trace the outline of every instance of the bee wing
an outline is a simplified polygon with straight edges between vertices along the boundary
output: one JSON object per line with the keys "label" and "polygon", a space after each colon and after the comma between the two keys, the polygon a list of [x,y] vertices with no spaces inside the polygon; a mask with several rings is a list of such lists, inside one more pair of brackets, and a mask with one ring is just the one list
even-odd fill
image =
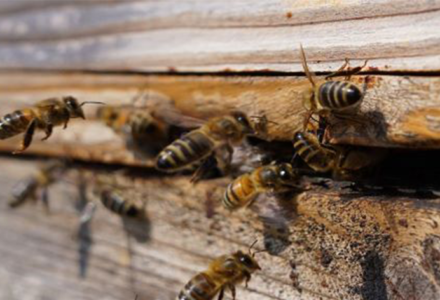
{"label": "bee wing", "polygon": [[207,121],[205,120],[189,116],[183,114],[175,108],[166,108],[159,108],[152,111],[152,115],[170,125],[173,125],[178,127],[187,128],[197,128],[202,126]]}
{"label": "bee wing", "polygon": [[304,71],[306,74],[306,75],[313,86],[315,86],[316,85],[314,79],[315,75],[308,67],[306,56],[302,44],[300,44],[300,48],[301,60]]}
{"label": "bee wing", "polygon": [[59,100],[56,98],[51,98],[43,100],[42,100],[36,103],[35,106],[42,108],[51,107],[56,106],[60,104]]}

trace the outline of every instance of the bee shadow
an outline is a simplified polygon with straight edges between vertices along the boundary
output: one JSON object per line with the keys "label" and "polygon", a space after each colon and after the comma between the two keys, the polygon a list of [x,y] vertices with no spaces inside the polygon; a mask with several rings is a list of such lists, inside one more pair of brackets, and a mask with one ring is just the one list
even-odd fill
{"label": "bee shadow", "polygon": [[[79,274],[80,278],[85,278],[87,274],[89,261],[90,257],[91,248],[93,244],[93,241],[91,227],[91,218],[83,222],[81,220],[76,234],[78,242],[78,258]],[[86,181],[81,179],[78,185],[78,196],[77,200],[75,204],[75,210],[82,215],[85,211],[88,203],[89,203],[86,192],[87,188]]]}
{"label": "bee shadow", "polygon": [[122,216],[121,219],[124,231],[126,232],[129,237],[133,237],[138,243],[147,243],[151,238],[151,223],[145,211],[142,216],[138,218],[133,218]]}
{"label": "bee shadow", "polygon": [[263,230],[264,246],[268,253],[272,255],[278,255],[287,249],[292,243],[290,239],[291,233],[290,226],[297,216],[297,207],[296,200],[297,192],[289,191],[290,192],[280,193],[265,196],[259,203],[257,208],[258,218],[263,223]]}

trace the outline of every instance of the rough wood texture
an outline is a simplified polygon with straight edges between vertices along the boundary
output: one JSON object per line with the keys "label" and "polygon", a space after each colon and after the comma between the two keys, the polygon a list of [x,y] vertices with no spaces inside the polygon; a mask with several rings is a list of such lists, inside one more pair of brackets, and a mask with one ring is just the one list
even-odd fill
{"label": "rough wood texture", "polygon": [[[259,240],[257,248],[265,248],[270,252],[257,255],[264,270],[254,276],[247,290],[240,286],[238,293],[239,299],[263,300],[276,299],[361,299],[365,300],[392,299],[434,300],[440,297],[440,233],[440,199],[415,199],[410,196],[389,197],[381,196],[368,197],[335,188],[331,190],[316,188],[297,197],[260,198],[252,208],[230,214],[221,207],[219,198],[228,180],[222,179],[200,183],[195,190],[185,177],[163,178],[140,177],[118,178],[118,184],[137,189],[129,197],[141,197],[146,202],[147,222],[133,224],[125,223],[100,205],[90,227],[77,238],[78,214],[73,207],[78,196],[73,184],[62,182],[53,187],[50,194],[51,213],[46,215],[40,204],[36,206],[29,204],[10,212],[5,206],[12,184],[35,169],[36,162],[2,158],[0,228],[2,239],[0,273],[1,281],[0,298],[12,300],[17,299],[68,299],[131,299],[138,293],[141,299],[173,299],[179,290],[193,274],[203,269],[210,259],[220,254],[247,248],[255,239]],[[75,182],[77,172],[71,171],[68,175],[69,181]]]}
{"label": "rough wood texture", "polygon": [[[302,91],[309,86],[309,82],[303,78],[293,77],[256,77],[150,76],[125,76],[107,75],[23,73],[10,74],[2,73],[0,77],[0,107],[3,115],[47,97],[66,95],[73,95],[82,101],[87,100],[103,101],[109,104],[129,103],[142,88],[146,88],[155,104],[172,103],[184,114],[206,119],[213,116],[226,113],[233,109],[243,110],[252,115],[266,115],[269,120],[275,122],[269,124],[269,139],[290,141],[296,131],[301,129],[303,118]],[[366,119],[360,123],[344,122],[336,119],[329,132],[333,142],[375,146],[398,147],[415,147],[438,148],[440,144],[440,80],[436,77],[418,77],[376,76],[371,78],[367,95],[362,106],[360,115]],[[54,134],[49,140],[42,142],[37,138],[27,152],[31,154],[62,155],[67,154],[81,159],[134,164],[138,164],[130,153],[125,152],[123,140],[105,126],[93,120],[96,107],[90,106],[85,108],[91,121],[73,120],[66,131],[56,127]],[[10,151],[16,149],[22,136],[0,142],[0,149]],[[352,80],[358,83],[364,79],[357,77]]]}
{"label": "rough wood texture", "polygon": [[298,51],[300,42],[304,45],[316,71],[334,70],[347,58],[353,59],[354,64],[368,58],[372,67],[388,71],[440,71],[439,27],[440,23],[439,0],[421,1],[400,0],[366,1],[287,1],[283,0],[195,1],[76,1],[65,4],[61,1],[18,1],[7,1],[0,6],[0,68],[39,69],[137,70],[150,71],[244,71],[269,70],[302,72]]}

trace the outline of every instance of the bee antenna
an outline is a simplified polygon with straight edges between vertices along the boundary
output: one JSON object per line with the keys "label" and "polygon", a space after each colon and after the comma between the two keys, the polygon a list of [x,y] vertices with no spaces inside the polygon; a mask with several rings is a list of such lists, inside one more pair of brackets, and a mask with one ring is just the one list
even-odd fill
{"label": "bee antenna", "polygon": [[105,104],[104,102],[92,101],[84,101],[86,102],[82,102],[80,105],[80,107],[81,107],[86,104],[92,104],[105,105]]}
{"label": "bee antenna", "polygon": [[259,119],[259,120],[263,119],[266,121],[264,122],[271,123],[277,125],[278,125],[278,123],[273,121],[267,120],[268,119],[264,116],[249,116],[249,118],[254,119]]}
{"label": "bee antenna", "polygon": [[250,246],[248,251],[250,255],[254,256],[255,253],[252,253],[252,249],[258,241],[257,239],[250,245],[252,246]]}

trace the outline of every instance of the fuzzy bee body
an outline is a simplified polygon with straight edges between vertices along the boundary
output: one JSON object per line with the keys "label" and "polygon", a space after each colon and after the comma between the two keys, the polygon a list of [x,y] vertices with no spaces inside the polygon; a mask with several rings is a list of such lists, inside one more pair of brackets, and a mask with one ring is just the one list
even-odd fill
{"label": "fuzzy bee body", "polygon": [[316,104],[314,106],[318,108],[318,110],[329,110],[335,112],[347,110],[354,108],[359,105],[362,99],[362,93],[359,88],[355,85],[349,82],[343,81],[327,81],[316,87],[315,100]]}
{"label": "fuzzy bee body", "polygon": [[137,217],[141,215],[143,210],[143,207],[137,203],[126,198],[121,195],[118,191],[114,190],[107,189],[103,189],[100,193],[100,199],[102,203],[106,208],[115,213],[122,216],[133,217]]}
{"label": "fuzzy bee body", "polygon": [[331,170],[334,166],[336,156],[334,152],[327,148],[322,147],[318,140],[316,136],[310,133],[305,133],[297,132],[294,137],[293,144],[296,154],[300,157],[307,163],[309,167],[316,171],[321,172],[327,172]]}
{"label": "fuzzy bee body", "polygon": [[219,299],[221,299],[226,288],[229,288],[234,296],[235,298],[235,285],[245,280],[248,281],[251,279],[251,275],[257,270],[261,269],[253,256],[252,256],[239,251],[229,255],[224,255],[217,258],[211,262],[207,270],[196,275],[188,282],[178,295],[177,300],[212,300],[216,295],[220,293]]}
{"label": "fuzzy bee body", "polygon": [[170,126],[154,117],[145,109],[136,109],[132,106],[106,106],[97,110],[97,117],[115,132],[125,137],[127,148],[131,150],[140,157],[148,157],[156,155],[169,141],[171,134]]}
{"label": "fuzzy bee body", "polygon": [[24,151],[31,144],[34,133],[36,129],[43,130],[46,134],[44,140],[50,137],[54,126],[64,125],[66,127],[70,119],[79,117],[85,119],[84,113],[82,109],[82,105],[92,102],[84,102],[80,104],[78,102],[75,98],[68,96],[60,99],[54,98],[43,100],[36,103],[34,107],[26,108],[21,110],[17,110],[10,114],[6,114],[3,118],[0,119],[0,139],[6,139],[21,133],[25,132],[25,134],[21,147],[17,152]]}
{"label": "fuzzy bee body", "polygon": [[[310,119],[313,114],[319,115],[320,119],[328,117],[330,113],[342,115],[353,114],[362,102],[365,95],[367,81],[365,81],[363,90],[362,91],[354,84],[348,81],[335,81],[315,82],[315,75],[309,70],[304,50],[301,45],[300,50],[303,68],[311,85],[310,87],[305,89],[303,93],[303,105],[307,112],[307,116],[304,121],[304,129],[306,129]],[[328,77],[340,76],[342,74],[346,74],[348,78],[357,73],[360,72],[367,62],[367,60],[363,66],[354,68],[353,70],[343,71],[348,64],[348,60],[346,60],[346,64],[339,70]]]}
{"label": "fuzzy bee body", "polygon": [[387,153],[386,149],[380,149],[364,147],[322,145],[319,141],[317,136],[311,133],[305,133],[297,132],[293,141],[295,152],[307,165],[315,171],[325,173],[331,171],[334,179],[353,179],[360,178],[365,175],[381,162],[385,158]]}
{"label": "fuzzy bee body", "polygon": [[229,151],[229,156],[225,164],[229,164],[232,152],[231,145],[239,144],[247,136],[255,133],[249,122],[247,117],[242,113],[236,112],[230,115],[211,119],[199,128],[189,132],[181,138],[176,140],[160,152],[156,160],[156,168],[161,171],[166,172],[174,172],[182,170],[208,157],[220,148],[225,147]]}
{"label": "fuzzy bee body", "polygon": [[190,132],[180,139],[176,140],[160,152],[157,161],[157,166],[159,170],[173,172],[185,169],[189,166],[209,156],[215,147],[216,142],[206,135],[202,129]]}
{"label": "fuzzy bee body", "polygon": [[25,131],[29,124],[32,119],[35,118],[35,112],[31,109],[25,109],[21,110],[17,110],[10,114],[6,114],[4,117],[0,119],[0,139],[6,139],[12,137],[21,133]]}
{"label": "fuzzy bee body", "polygon": [[223,200],[223,204],[228,210],[233,210],[250,205],[260,193],[269,192],[267,191],[279,192],[283,191],[288,187],[294,186],[297,182],[297,177],[291,165],[284,162],[283,164],[262,166],[258,168],[251,173],[245,174],[237,178],[230,184],[228,186],[225,192]]}

